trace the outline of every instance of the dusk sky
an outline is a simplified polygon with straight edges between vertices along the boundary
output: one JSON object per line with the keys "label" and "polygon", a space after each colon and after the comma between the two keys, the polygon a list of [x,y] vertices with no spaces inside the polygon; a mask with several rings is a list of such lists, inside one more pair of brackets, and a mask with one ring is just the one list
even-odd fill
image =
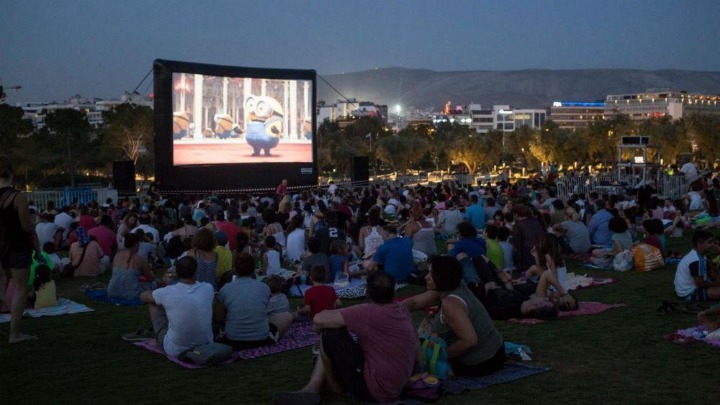
{"label": "dusk sky", "polygon": [[[8,102],[64,100],[77,93],[87,97],[118,98],[125,91],[132,91],[151,69],[154,58],[253,67],[315,69],[322,75],[394,66],[442,71],[471,70],[571,69],[600,68],[720,70],[720,0],[541,0],[449,1],[399,0],[375,1],[306,1],[176,0],[172,1],[108,0],[4,0],[0,2],[0,83],[5,86],[21,85],[21,91],[7,90]],[[150,78],[138,90],[144,94],[151,92]]]}

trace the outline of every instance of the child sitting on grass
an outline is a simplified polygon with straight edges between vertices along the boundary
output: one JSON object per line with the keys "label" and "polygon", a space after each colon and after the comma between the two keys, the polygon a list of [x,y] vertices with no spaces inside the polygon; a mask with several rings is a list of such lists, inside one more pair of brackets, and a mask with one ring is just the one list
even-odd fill
{"label": "child sitting on grass", "polygon": [[37,309],[57,306],[58,304],[55,281],[51,277],[51,270],[47,265],[41,264],[36,267],[35,272],[35,277],[33,283],[35,292],[34,299],[34,308]]}
{"label": "child sitting on grass", "polygon": [[536,264],[530,267],[525,274],[528,280],[537,280],[545,272],[550,272],[564,290],[568,290],[567,271],[561,254],[561,250],[557,236],[550,234],[546,234],[541,242],[539,251],[533,246],[531,253],[535,259]]}
{"label": "child sitting on grass", "polygon": [[331,243],[330,248],[331,254],[329,258],[329,271],[325,282],[330,283],[334,282],[338,273],[349,274],[348,265],[348,254],[347,245],[344,240],[336,240]]}
{"label": "child sitting on grass", "polygon": [[310,275],[312,286],[305,292],[304,299],[304,305],[298,307],[294,317],[300,320],[307,318],[311,321],[315,315],[325,310],[337,308],[342,304],[333,287],[324,284],[327,272],[324,266],[320,265],[315,265],[311,268]]}
{"label": "child sitting on grass", "polygon": [[277,248],[278,247],[275,236],[270,235],[266,237],[264,243],[266,250],[263,254],[263,273],[269,276],[274,275],[282,275],[281,260],[280,253]]}
{"label": "child sitting on grass", "polygon": [[267,278],[266,283],[270,289],[271,295],[267,307],[267,316],[270,317],[276,314],[281,313],[290,312],[290,305],[287,296],[281,292],[284,280],[281,276],[274,275]]}

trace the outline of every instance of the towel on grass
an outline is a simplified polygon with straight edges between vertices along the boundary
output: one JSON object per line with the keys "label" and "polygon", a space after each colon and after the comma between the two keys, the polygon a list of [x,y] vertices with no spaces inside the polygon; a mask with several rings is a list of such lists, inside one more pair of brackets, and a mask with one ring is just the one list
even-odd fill
{"label": "towel on grass", "polygon": [[[58,298],[58,306],[38,309],[26,309],[24,312],[24,316],[29,316],[35,318],[45,316],[55,316],[69,314],[88,312],[92,312],[94,310],[84,305],[65,298]],[[9,322],[10,320],[10,314],[0,314],[0,323]]]}
{"label": "towel on grass", "polygon": [[[579,309],[572,311],[563,311],[559,312],[559,319],[582,315],[594,315],[611,309],[625,306],[625,304],[607,304],[596,302],[579,302]],[[545,322],[543,320],[531,318],[518,319],[514,318],[509,320],[511,323],[528,324],[537,324]]]}
{"label": "towel on grass", "polygon": [[681,329],[672,334],[666,335],[664,339],[677,343],[687,343],[702,342],[716,347],[720,347],[720,335],[717,331],[709,333],[702,325],[685,329]]}
{"label": "towel on grass", "polygon": [[96,301],[112,304],[119,306],[140,306],[145,304],[138,298],[132,299],[112,298],[108,297],[107,289],[99,289],[95,290],[85,289],[84,294],[90,298]]}
{"label": "towel on grass", "polygon": [[568,273],[567,276],[568,290],[577,290],[594,287],[612,284],[619,282],[620,280],[616,278],[610,278],[590,277],[586,275],[577,275],[574,273]]}
{"label": "towel on grass", "polygon": [[[355,299],[364,298],[366,295],[366,279],[352,279],[347,286],[342,287],[338,287],[333,284],[327,284],[335,289],[339,298],[344,299]],[[305,292],[312,287],[309,285],[294,285],[290,290],[291,295],[294,297],[299,297],[304,296]],[[408,285],[407,283],[400,283],[395,285],[395,291]]]}
{"label": "towel on grass", "polygon": [[508,383],[530,376],[542,373],[549,371],[549,368],[528,365],[516,363],[506,363],[502,369],[490,375],[479,377],[454,377],[445,381],[444,386],[445,391],[452,394],[460,394],[467,390],[474,390],[483,389],[498,384]]}
{"label": "towel on grass", "polygon": [[[481,377],[454,377],[443,381],[443,388],[446,393],[458,395],[468,391],[483,389],[494,385],[508,383],[527,377],[549,371],[549,368],[528,365],[516,363],[507,362],[502,369],[490,375]],[[421,405],[424,403],[414,399],[404,398],[393,402],[382,405]]]}
{"label": "towel on grass", "polygon": [[[314,330],[311,322],[294,322],[277,343],[263,347],[235,352],[231,358],[220,364],[228,364],[240,359],[251,359],[292,350],[309,346],[319,343],[319,336]],[[180,360],[176,357],[167,355],[154,339],[148,339],[134,344],[145,349],[165,356],[171,361],[181,366],[191,369],[205,368],[208,366],[202,366]]]}

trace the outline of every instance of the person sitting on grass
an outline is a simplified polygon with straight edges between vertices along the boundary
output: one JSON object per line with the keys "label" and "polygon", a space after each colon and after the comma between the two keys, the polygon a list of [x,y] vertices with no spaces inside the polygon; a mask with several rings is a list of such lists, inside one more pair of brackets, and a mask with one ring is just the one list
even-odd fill
{"label": "person sitting on grass", "polygon": [[252,256],[242,253],[235,259],[234,268],[238,276],[235,280],[223,286],[217,295],[218,302],[215,306],[214,320],[225,323],[225,334],[217,341],[230,345],[236,350],[250,349],[273,344],[286,332],[292,322],[293,316],[288,312],[278,313],[268,317],[267,311],[271,293],[270,288],[265,284],[253,278],[255,271],[255,262]]}
{"label": "person sitting on grass", "polygon": [[186,256],[177,260],[172,276],[178,279],[177,283],[151,291],[144,291],[139,298],[148,305],[149,314],[152,325],[152,329],[124,335],[123,339],[127,341],[134,341],[143,340],[154,337],[161,348],[170,356],[178,356],[185,351],[199,345],[210,343],[213,339],[212,326],[212,318],[214,289],[209,283],[201,282],[196,280],[197,263],[195,258]]}
{"label": "person sitting on grass", "polygon": [[213,231],[206,228],[200,228],[194,236],[192,242],[192,248],[185,253],[185,255],[195,258],[197,262],[197,272],[196,277],[198,281],[210,283],[215,289],[217,284],[216,275],[216,269],[218,262],[218,255],[213,251],[217,243]]}
{"label": "person sitting on grass", "polygon": [[319,313],[325,310],[340,308],[341,302],[336,293],[335,289],[330,286],[324,284],[326,277],[326,269],[320,265],[316,265],[311,269],[310,276],[312,286],[304,293],[304,306],[299,306],[295,315],[295,319],[311,320]]}
{"label": "person sitting on grass", "polygon": [[269,276],[274,275],[281,275],[283,271],[281,264],[281,255],[278,248],[283,248],[278,245],[274,236],[271,235],[266,237],[264,243],[266,250],[263,254],[262,258],[263,262],[263,268],[262,266],[263,273]]}
{"label": "person sitting on grass", "polygon": [[282,288],[285,280],[279,276],[271,276],[266,279],[266,281],[271,293],[267,308],[267,316],[269,318],[276,314],[283,313],[290,313],[290,306],[289,301],[286,295],[282,293]]}
{"label": "person sitting on grass", "polygon": [[622,252],[631,248],[633,243],[632,236],[629,231],[627,222],[623,218],[616,216],[609,219],[608,229],[612,232],[612,236],[610,238],[610,242],[606,247],[593,250],[592,253],[591,262],[597,265],[602,266],[611,265],[614,256]]}
{"label": "person sitting on grass", "polygon": [[331,254],[328,259],[329,261],[329,270],[325,282],[330,283],[335,281],[337,274],[349,274],[348,253],[347,243],[343,240],[336,240],[331,243]]}
{"label": "person sitting on grass", "polygon": [[720,279],[714,268],[710,265],[707,255],[717,253],[719,249],[716,241],[711,233],[703,230],[699,230],[694,233],[692,239],[693,249],[681,259],[677,266],[674,281],[675,289],[677,296],[689,302],[704,301],[715,301],[720,300]]}
{"label": "person sitting on grass", "polygon": [[428,328],[422,332],[429,334],[436,334],[447,342],[447,356],[455,376],[482,376],[494,373],[503,367],[505,360],[503,339],[495,327],[486,309],[463,281],[463,267],[456,258],[448,256],[435,256],[430,259],[429,272],[426,277],[427,291],[401,302],[410,310],[417,310],[436,305],[440,305]]}
{"label": "person sitting on grass", "polygon": [[322,250],[322,243],[319,238],[311,237],[308,242],[308,251],[309,253],[304,259],[301,266],[301,271],[305,274],[309,274],[311,269],[316,265],[322,265],[325,269],[329,268],[329,261],[328,257]]}
{"label": "person sitting on grass", "polygon": [[55,281],[52,279],[50,267],[44,264],[40,264],[35,269],[35,277],[33,282],[34,292],[34,308],[37,309],[53,307],[57,306],[58,304]]}
{"label": "person sitting on grass", "polygon": [[112,265],[112,274],[107,289],[108,297],[113,298],[126,299],[130,300],[139,298],[142,292],[146,291],[150,291],[158,285],[155,282],[155,277],[149,264],[138,252],[140,243],[139,243],[137,234],[131,233],[124,238],[124,249],[118,252],[115,256]]}
{"label": "person sitting on grass", "polygon": [[560,245],[557,236],[550,234],[546,234],[543,238],[539,249],[533,248],[531,252],[537,263],[530,267],[525,273],[526,278],[536,283],[544,272],[551,272],[565,291],[568,287],[567,270],[562,257]]}
{"label": "person sitting on grass", "polygon": [[[273,395],[273,402],[280,405],[317,404],[321,402],[321,391],[327,390],[337,393],[347,392],[364,402],[391,402],[399,397],[413,371],[418,343],[410,312],[405,306],[394,301],[395,281],[391,275],[382,271],[375,271],[367,278],[367,294],[370,302],[345,308],[324,311],[316,315],[313,320],[315,330],[321,333],[320,358],[315,364],[310,380],[299,392],[278,392]],[[350,333],[356,334],[358,340],[354,340]]]}

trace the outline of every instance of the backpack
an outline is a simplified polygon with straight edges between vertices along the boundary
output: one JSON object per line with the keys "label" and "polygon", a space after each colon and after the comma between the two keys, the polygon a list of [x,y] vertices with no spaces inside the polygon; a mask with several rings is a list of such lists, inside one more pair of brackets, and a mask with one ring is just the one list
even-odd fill
{"label": "backpack", "polygon": [[664,266],[665,264],[661,251],[655,247],[645,243],[641,243],[632,248],[634,265],[633,268],[638,271],[650,271]]}
{"label": "backpack", "polygon": [[424,337],[420,352],[420,360],[423,372],[426,372],[435,376],[440,379],[447,379],[451,374],[451,369],[448,361],[447,348],[447,344],[444,339],[435,334],[432,334]]}

